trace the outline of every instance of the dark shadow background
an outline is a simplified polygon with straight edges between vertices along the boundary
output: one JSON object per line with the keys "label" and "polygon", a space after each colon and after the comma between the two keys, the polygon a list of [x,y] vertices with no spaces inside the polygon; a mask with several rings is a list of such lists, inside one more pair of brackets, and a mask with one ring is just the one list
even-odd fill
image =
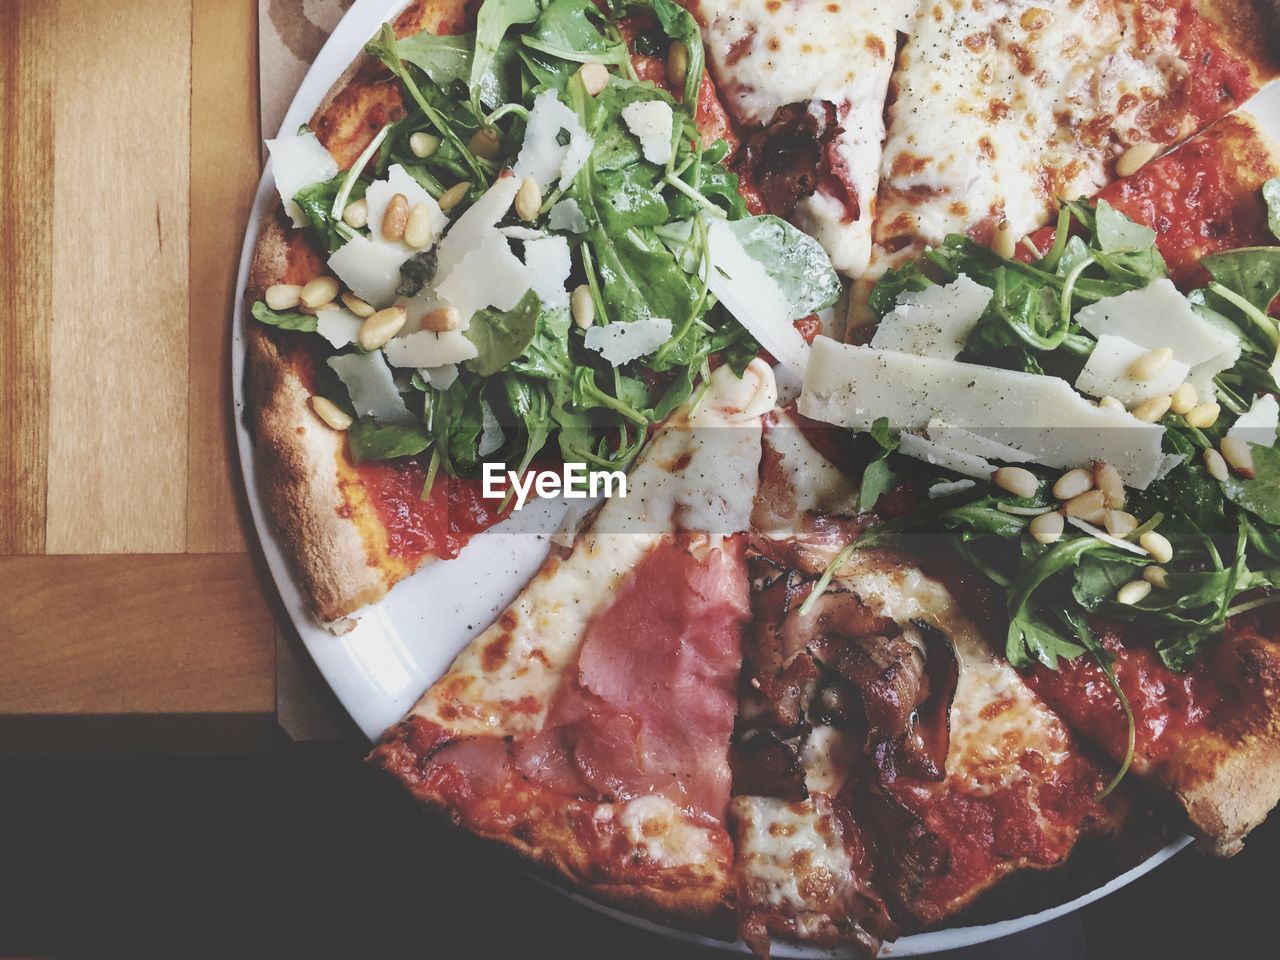
{"label": "dark shadow background", "polygon": [[[360,764],[358,743],[313,753],[281,745],[279,754],[252,758],[11,757],[0,761],[0,957],[240,958],[253,957],[536,957],[689,960],[728,955],[690,947],[623,925],[578,906],[512,868],[504,858],[425,818],[394,787]],[[1276,957],[1280,824],[1274,819],[1251,838],[1244,853],[1230,861],[1213,861],[1188,851],[1123,891],[1073,916],[1004,941],[947,955],[950,960],[1033,958],[1040,960],[1167,960],[1185,957]]]}

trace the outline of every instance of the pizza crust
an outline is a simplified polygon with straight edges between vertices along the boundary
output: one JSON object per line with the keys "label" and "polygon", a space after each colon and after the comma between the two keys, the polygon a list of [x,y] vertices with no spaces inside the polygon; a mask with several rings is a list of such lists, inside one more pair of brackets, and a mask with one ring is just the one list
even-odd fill
{"label": "pizza crust", "polygon": [[[614,806],[554,796],[549,807],[528,803],[520,816],[502,818],[502,828],[463,820],[454,802],[438,784],[426,782],[422,773],[431,754],[455,741],[446,731],[421,717],[410,717],[389,730],[368,760],[394,777],[431,813],[484,838],[496,842],[573,889],[611,907],[662,924],[729,941],[735,937],[736,921],[732,903],[728,865],[733,857],[726,848],[725,863],[708,862],[661,870],[648,878],[634,860],[615,857],[612,862],[602,862],[599,851],[591,849],[572,827],[571,818]],[[422,744],[432,743],[425,757]],[[538,787],[528,786],[535,799]],[[608,871],[611,875],[603,878],[598,871]]]}
{"label": "pizza crust", "polygon": [[1197,11],[1217,27],[1230,49],[1240,54],[1249,66],[1255,85],[1260,87],[1280,74],[1280,0],[1200,0],[1196,5]]}

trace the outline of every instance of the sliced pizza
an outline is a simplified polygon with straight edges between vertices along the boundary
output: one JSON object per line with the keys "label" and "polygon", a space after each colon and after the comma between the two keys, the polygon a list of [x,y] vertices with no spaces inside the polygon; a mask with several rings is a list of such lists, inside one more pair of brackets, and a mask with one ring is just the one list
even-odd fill
{"label": "sliced pizza", "polygon": [[852,943],[873,950],[879,938],[938,924],[1014,872],[1062,865],[1082,835],[1119,830],[1133,811],[1128,797],[1100,800],[1110,775],[990,644],[947,589],[906,555],[878,550],[839,552],[875,517],[857,513],[855,488],[806,438],[798,423],[784,413],[765,432],[762,488],[755,516],[754,620],[744,653],[743,704],[735,740],[735,799],[743,928],[759,944],[771,935],[823,944]]}
{"label": "sliced pizza", "polygon": [[769,211],[788,218],[822,242],[837,269],[853,277],[865,272],[870,255],[880,159],[884,138],[884,106],[897,48],[898,32],[908,28],[917,0],[870,4],[736,0],[727,3],[688,0],[702,24],[709,63],[728,108],[745,132],[736,164]]}
{"label": "sliced pizza", "polygon": [[[1260,190],[1266,181],[1280,175],[1280,149],[1247,111],[1238,111],[1217,122],[1168,153],[1102,189],[1097,196],[1130,218],[1156,230],[1156,244],[1168,267],[1170,278],[1184,290],[1204,286],[1210,277],[1199,261],[1205,256],[1227,250],[1273,243],[1275,239],[1268,228],[1268,211]],[[1039,251],[1049,250],[1057,232],[1053,226],[1032,233],[1029,245],[1019,247],[1019,259],[1039,259]]]}
{"label": "sliced pizza", "polygon": [[950,234],[964,234],[1009,253],[1017,239],[1049,222],[1058,199],[1087,196],[1240,105],[1277,71],[1273,5],[1264,0],[1196,4],[1182,0],[1100,0],[1039,6],[1006,2],[941,3],[923,2],[895,72],[882,170],[874,273],[907,260]]}
{"label": "sliced pizza", "polygon": [[475,833],[506,845],[604,902],[708,933],[732,933],[732,847],[725,819],[731,780],[728,752],[735,714],[741,631],[749,613],[745,542],[759,462],[760,414],[774,406],[770,369],[757,361],[742,380],[721,366],[695,409],[680,412],[655,435],[631,475],[627,498],[608,500],[569,549],[555,554],[495,624],[476,638],[371,755],[372,761],[404,783],[415,797]]}

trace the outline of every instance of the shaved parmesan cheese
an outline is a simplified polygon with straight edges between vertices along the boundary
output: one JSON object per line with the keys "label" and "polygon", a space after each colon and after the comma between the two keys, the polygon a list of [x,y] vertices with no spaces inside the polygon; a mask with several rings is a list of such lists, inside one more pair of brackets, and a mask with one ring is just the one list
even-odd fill
{"label": "shaved parmesan cheese", "polygon": [[1033,462],[1034,458],[1024,451],[939,419],[933,419],[927,424],[926,433],[929,439],[944,446],[984,458],[1013,463]]}
{"label": "shaved parmesan cheese", "polygon": [[327,340],[334,348],[340,348],[355,342],[362,320],[346,308],[329,308],[316,311],[317,332]]}
{"label": "shaved parmesan cheese", "polygon": [[411,211],[420,204],[426,205],[431,231],[431,240],[423,249],[428,248],[438,240],[448,224],[448,218],[439,205],[399,163],[388,167],[386,179],[375,181],[366,189],[365,198],[368,204],[368,221],[371,239],[375,242],[387,245],[397,250],[407,259],[419,250],[401,241],[390,241],[383,238],[382,227],[386,209],[394,195],[403,193]]}
{"label": "shaved parmesan cheese", "polygon": [[482,431],[477,444],[477,456],[484,457],[501,448],[505,441],[505,434],[497,420],[489,404],[482,402]]}
{"label": "shaved parmesan cheese", "polygon": [[1081,309],[1075,318],[1085,330],[1100,339],[1105,335],[1121,337],[1148,350],[1167,347],[1173,350],[1173,359],[1191,368],[1188,377],[1202,399],[1210,400],[1214,397],[1213,378],[1239,360],[1240,346],[1237,339],[1197,314],[1169,279],[1158,279],[1143,288],[1100,300]]}
{"label": "shaved parmesan cheese", "polygon": [[418,371],[425,381],[435,390],[441,392],[447,391],[457,379],[459,370],[457,364],[447,364],[432,368],[423,368]]}
{"label": "shaved parmesan cheese", "polygon": [[265,141],[271,160],[272,175],[286,211],[295,227],[307,226],[308,220],[293,200],[296,194],[306,187],[333,179],[340,172],[338,165],[312,132],[308,131],[297,136],[280,138]]}
{"label": "shaved parmesan cheese", "polygon": [[1135,361],[1151,352],[1151,348],[1134,343],[1120,336],[1105,334],[1099,337],[1096,345],[1074,385],[1080,392],[1096,397],[1112,396],[1127,405],[1133,405],[1152,397],[1171,394],[1186,380],[1189,373],[1188,365],[1175,359],[1169,361],[1156,377],[1146,380],[1139,380],[1130,375],[1129,370]]}
{"label": "shaved parmesan cheese", "polygon": [[356,236],[328,257],[328,265],[347,287],[359,297],[379,309],[388,306],[397,298],[396,289],[401,282],[400,266],[406,258],[401,252],[389,245],[373,241],[363,236]]}
{"label": "shaved parmesan cheese", "polygon": [[[582,125],[576,113],[560,101],[555,90],[548,89],[538,94],[528,118],[524,141],[513,170],[517,183],[531,176],[544,192],[558,181],[560,189],[567,189],[585,163],[594,142]],[[561,145],[562,131],[568,133],[568,142]]]}
{"label": "shaved parmesan cheese", "polygon": [[498,232],[509,239],[518,240],[522,242],[535,240],[543,238],[547,235],[542,231],[532,228],[517,225],[499,228]]}
{"label": "shaved parmesan cheese", "polygon": [[1104,530],[1078,517],[1066,517],[1067,522],[1088,534],[1119,549],[1147,557],[1148,552],[1138,545],[1116,537]]}
{"label": "shaved parmesan cheese", "polygon": [[616,367],[651,353],[667,342],[671,335],[672,323],[668,318],[648,317],[629,322],[616,321],[603,326],[594,326],[588,329],[584,338],[585,346],[600,353],[610,363]]}
{"label": "shaved parmesan cheese", "polygon": [[394,367],[431,368],[462,362],[477,357],[477,348],[459,331],[436,333],[426,329],[405,336],[395,337],[386,344],[384,350],[388,361]]}
{"label": "shaved parmesan cheese", "polygon": [[944,497],[970,489],[976,486],[975,481],[968,479],[937,483],[929,487],[928,496],[932,499]]}
{"label": "shaved parmesan cheese", "polygon": [[569,198],[560,201],[551,207],[549,214],[549,225],[552,230],[569,232],[577,234],[585,233],[589,227],[585,216],[576,200]]}
{"label": "shaved parmesan cheese", "polygon": [[547,237],[526,242],[524,250],[531,286],[546,307],[554,309],[569,307],[569,294],[565,285],[572,267],[568,241],[562,237]]}
{"label": "shaved parmesan cheese", "polygon": [[368,416],[387,423],[413,422],[415,418],[407,408],[394,382],[391,371],[379,353],[350,353],[329,358],[327,363],[345,385],[352,404],[359,416]]}
{"label": "shaved parmesan cheese", "polygon": [[455,222],[437,246],[437,282],[447,279],[466,255],[479,246],[510,208],[521,182],[513,176],[500,176],[498,180],[465,212]]}
{"label": "shaved parmesan cheese", "polygon": [[803,376],[808,361],[809,347],[792,323],[786,299],[775,281],[765,271],[762,264],[748,254],[725,222],[716,219],[708,224],[707,252],[711,262],[708,278],[709,289],[726,308],[766,350],[798,376]]}
{"label": "shaved parmesan cheese", "polygon": [[898,452],[930,464],[976,479],[986,480],[990,478],[995,468],[990,463],[980,456],[951,448],[913,434],[903,433],[900,438]]}
{"label": "shaved parmesan cheese", "polygon": [[1250,443],[1268,447],[1274,446],[1277,435],[1278,421],[1280,421],[1280,406],[1273,395],[1266,394],[1256,398],[1248,411],[1241,415],[1228,431],[1226,436],[1239,437]]}
{"label": "shaved parmesan cheese", "polygon": [[466,329],[476,310],[491,306],[504,311],[511,310],[534,284],[534,278],[528,268],[514,254],[507,239],[496,230],[491,229],[485,233],[478,246],[471,250],[435,289],[441,299],[458,309],[462,319],[462,329]]}
{"label": "shaved parmesan cheese", "polygon": [[1155,480],[1159,480],[1163,479],[1174,469],[1183,463],[1186,459],[1185,454],[1166,454],[1156,475]]}
{"label": "shaved parmesan cheese", "polygon": [[888,417],[891,426],[906,430],[924,429],[932,419],[940,418],[1021,450],[1047,466],[1069,468],[1087,465],[1098,458],[1113,464],[1126,484],[1144,490],[1154,479],[1163,461],[1161,446],[1163,427],[1140,421],[1126,411],[1095,407],[1058,378],[839,343],[821,336],[814,342],[799,404],[800,412],[808,417],[857,430],[869,430],[878,417]]}
{"label": "shaved parmesan cheese", "polygon": [[944,286],[932,286],[922,291],[903,293],[894,309],[882,319],[870,343],[874,348],[896,350],[917,355],[953,359],[963,350],[971,332],[995,293],[962,273],[956,280]]}
{"label": "shaved parmesan cheese", "polygon": [[629,102],[621,111],[622,119],[630,131],[640,140],[643,157],[649,162],[661,165],[667,164],[672,155],[673,122],[674,118],[672,108],[663,100]]}

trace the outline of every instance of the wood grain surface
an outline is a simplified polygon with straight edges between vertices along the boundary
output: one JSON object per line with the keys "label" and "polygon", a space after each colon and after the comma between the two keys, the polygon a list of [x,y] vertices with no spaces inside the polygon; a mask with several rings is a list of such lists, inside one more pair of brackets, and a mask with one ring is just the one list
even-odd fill
{"label": "wood grain surface", "polygon": [[0,184],[5,196],[0,248],[0,424],[0,709],[4,714],[273,713],[274,628],[268,590],[247,545],[229,403],[229,329],[238,254],[258,172],[256,0],[5,0],[0,31]]}

